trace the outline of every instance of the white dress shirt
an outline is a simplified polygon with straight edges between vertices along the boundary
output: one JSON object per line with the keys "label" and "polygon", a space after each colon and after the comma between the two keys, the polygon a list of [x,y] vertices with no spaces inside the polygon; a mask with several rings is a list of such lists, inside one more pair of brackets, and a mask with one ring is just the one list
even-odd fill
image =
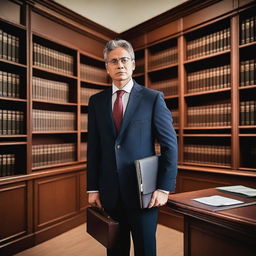
{"label": "white dress shirt", "polygon": [[113,109],[114,103],[116,99],[117,95],[116,91],[121,90],[125,91],[124,95],[122,96],[123,110],[123,115],[124,115],[129,99],[130,94],[133,87],[133,81],[131,78],[130,80],[125,86],[120,89],[113,84],[112,85],[112,111]]}

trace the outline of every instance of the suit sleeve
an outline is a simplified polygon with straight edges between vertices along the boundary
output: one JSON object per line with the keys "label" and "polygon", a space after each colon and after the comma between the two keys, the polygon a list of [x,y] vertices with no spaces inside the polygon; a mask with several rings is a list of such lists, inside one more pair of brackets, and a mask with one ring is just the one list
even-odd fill
{"label": "suit sleeve", "polygon": [[94,106],[93,97],[91,97],[89,101],[88,114],[88,139],[87,160],[87,191],[98,191],[99,170],[100,146],[100,139],[97,126],[96,115]]}
{"label": "suit sleeve", "polygon": [[172,118],[171,113],[167,107],[163,97],[163,93],[159,93],[156,99],[154,109],[154,130],[156,138],[160,145],[161,150],[161,154],[159,164],[159,168],[157,184],[157,189],[160,189],[170,191],[174,191],[176,182],[178,153],[177,146],[177,136],[172,124]]}

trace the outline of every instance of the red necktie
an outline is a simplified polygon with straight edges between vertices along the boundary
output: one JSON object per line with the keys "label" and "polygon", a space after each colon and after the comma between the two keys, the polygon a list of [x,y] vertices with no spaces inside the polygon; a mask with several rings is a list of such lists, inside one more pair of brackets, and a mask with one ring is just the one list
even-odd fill
{"label": "red necktie", "polygon": [[119,90],[115,93],[117,93],[117,96],[114,104],[113,111],[113,117],[115,125],[117,131],[118,133],[120,129],[123,116],[123,109],[122,96],[124,95],[125,91],[123,90]]}

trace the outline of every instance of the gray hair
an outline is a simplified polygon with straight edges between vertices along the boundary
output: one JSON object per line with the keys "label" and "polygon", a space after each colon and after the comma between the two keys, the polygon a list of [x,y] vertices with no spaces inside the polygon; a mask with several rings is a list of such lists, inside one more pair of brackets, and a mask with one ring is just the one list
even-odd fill
{"label": "gray hair", "polygon": [[134,51],[132,46],[128,41],[121,39],[116,39],[109,41],[105,46],[105,47],[103,51],[104,60],[107,61],[108,54],[113,50],[117,48],[122,48],[126,50],[130,55],[133,61],[134,59],[135,61],[135,56]]}

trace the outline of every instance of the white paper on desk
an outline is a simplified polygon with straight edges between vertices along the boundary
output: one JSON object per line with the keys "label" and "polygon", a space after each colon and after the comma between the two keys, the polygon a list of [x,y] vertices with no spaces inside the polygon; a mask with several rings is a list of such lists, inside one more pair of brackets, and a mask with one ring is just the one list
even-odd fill
{"label": "white paper on desk", "polygon": [[215,195],[212,196],[196,198],[192,199],[193,200],[207,205],[214,206],[226,206],[233,205],[237,204],[244,203],[243,201],[233,199],[221,196]]}
{"label": "white paper on desk", "polygon": [[236,185],[234,186],[229,186],[221,187],[217,187],[218,190],[230,192],[235,193],[241,194],[245,195],[249,197],[255,197],[256,195],[256,189],[251,188],[240,185]]}

